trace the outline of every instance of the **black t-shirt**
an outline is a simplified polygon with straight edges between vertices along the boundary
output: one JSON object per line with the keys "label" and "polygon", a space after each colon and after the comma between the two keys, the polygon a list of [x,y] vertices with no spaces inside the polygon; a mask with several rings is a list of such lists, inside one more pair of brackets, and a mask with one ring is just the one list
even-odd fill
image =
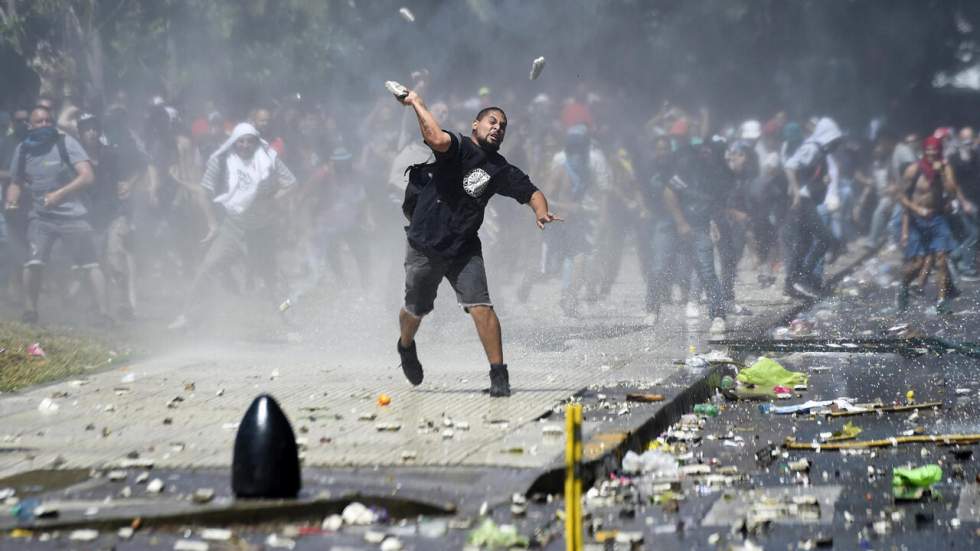
{"label": "black t-shirt", "polygon": [[715,156],[708,156],[693,147],[686,147],[676,152],[673,167],[673,175],[665,184],[672,189],[677,196],[688,223],[695,224],[707,223],[722,212],[727,204],[729,195],[733,187],[733,175],[723,161]]}
{"label": "black t-shirt", "polygon": [[406,236],[413,247],[425,253],[448,258],[480,250],[481,246],[478,233],[484,217],[484,210],[494,193],[510,197],[521,203],[527,203],[537,189],[524,172],[510,164],[498,153],[484,150],[469,138],[447,132],[451,138],[450,148],[444,153],[436,153],[436,166],[432,181],[420,191],[417,202]]}

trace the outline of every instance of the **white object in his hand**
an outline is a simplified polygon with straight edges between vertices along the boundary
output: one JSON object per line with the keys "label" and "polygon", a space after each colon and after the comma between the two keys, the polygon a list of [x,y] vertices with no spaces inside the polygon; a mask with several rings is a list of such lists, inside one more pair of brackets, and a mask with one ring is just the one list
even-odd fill
{"label": "white object in his hand", "polygon": [[389,92],[391,92],[395,97],[400,99],[406,97],[409,92],[408,88],[397,82],[393,81],[386,81],[385,86]]}
{"label": "white object in his hand", "polygon": [[535,80],[542,72],[545,65],[545,59],[543,56],[537,58],[533,60],[532,65],[530,73],[530,80]]}

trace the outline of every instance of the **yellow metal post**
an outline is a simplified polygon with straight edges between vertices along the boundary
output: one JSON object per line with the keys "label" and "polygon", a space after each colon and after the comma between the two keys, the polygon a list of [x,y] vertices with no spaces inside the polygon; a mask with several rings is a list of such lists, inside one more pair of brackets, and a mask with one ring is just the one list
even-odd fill
{"label": "yellow metal post", "polygon": [[581,464],[583,450],[581,438],[582,410],[581,404],[570,403],[566,408],[566,460],[565,497],[565,529],[566,551],[581,551],[583,547],[582,497]]}

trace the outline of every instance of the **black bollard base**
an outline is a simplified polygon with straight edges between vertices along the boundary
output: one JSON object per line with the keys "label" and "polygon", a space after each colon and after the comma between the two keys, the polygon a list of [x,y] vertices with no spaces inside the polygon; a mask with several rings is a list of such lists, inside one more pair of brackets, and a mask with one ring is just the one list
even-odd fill
{"label": "black bollard base", "polygon": [[237,498],[296,498],[301,487],[301,476],[298,453],[294,433],[287,418],[274,398],[267,394],[261,394],[252,403],[241,421],[235,440],[232,468],[232,491]]}

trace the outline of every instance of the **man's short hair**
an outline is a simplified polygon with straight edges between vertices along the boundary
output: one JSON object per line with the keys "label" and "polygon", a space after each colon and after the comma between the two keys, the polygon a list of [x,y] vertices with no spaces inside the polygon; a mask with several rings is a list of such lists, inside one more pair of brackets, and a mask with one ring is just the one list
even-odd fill
{"label": "man's short hair", "polygon": [[484,119],[488,115],[492,112],[499,112],[506,120],[507,116],[506,113],[500,107],[494,106],[490,106],[480,110],[477,114],[475,120],[480,121]]}

